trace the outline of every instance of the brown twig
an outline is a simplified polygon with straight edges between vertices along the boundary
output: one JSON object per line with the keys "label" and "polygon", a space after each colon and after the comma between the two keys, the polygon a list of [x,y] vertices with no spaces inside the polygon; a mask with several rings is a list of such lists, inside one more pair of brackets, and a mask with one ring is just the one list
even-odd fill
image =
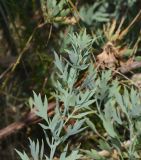
{"label": "brown twig", "polygon": [[[0,130],[0,140],[3,140],[15,133],[16,133],[22,129],[32,124],[34,124],[42,121],[42,119],[40,117],[36,116],[35,111],[36,110],[33,110],[31,111],[24,116],[20,121],[16,122],[15,122]],[[48,116],[50,116],[54,113],[55,103],[53,102],[51,103],[49,103],[48,110]]]}
{"label": "brown twig", "polygon": [[122,67],[118,68],[118,71],[124,74],[136,69],[139,69],[141,66],[141,62],[135,61],[132,63],[127,65],[121,66]]}

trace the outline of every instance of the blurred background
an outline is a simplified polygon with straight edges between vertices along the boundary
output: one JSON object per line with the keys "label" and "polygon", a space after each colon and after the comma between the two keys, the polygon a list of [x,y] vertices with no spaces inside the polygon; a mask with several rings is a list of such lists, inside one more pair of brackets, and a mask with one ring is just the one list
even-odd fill
{"label": "blurred background", "polygon": [[[127,27],[139,12],[141,8],[141,0],[87,0],[31,0],[0,0],[0,160],[13,160],[18,159],[14,149],[16,148],[21,149],[28,150],[28,137],[41,138],[43,135],[38,125],[28,125],[16,131],[8,136],[4,136],[8,131],[7,127],[6,133],[2,133],[4,128],[15,122],[19,122],[30,110],[28,103],[29,99],[32,95],[33,90],[42,95],[47,95],[51,100],[52,86],[50,76],[54,69],[53,58],[54,58],[53,54],[55,50],[59,54],[65,54],[64,49],[69,46],[69,42],[67,39],[68,33],[77,32],[86,28],[88,33],[95,37],[102,37],[98,42],[93,44],[94,49],[98,51],[102,50],[102,46],[106,43],[103,34],[103,25],[115,20],[119,23],[123,16],[125,19],[123,27]],[[132,48],[138,40],[140,35],[141,24],[138,20],[132,28],[124,41],[123,45],[128,44],[128,48]],[[141,46],[139,41],[136,53],[136,57],[140,59]]]}

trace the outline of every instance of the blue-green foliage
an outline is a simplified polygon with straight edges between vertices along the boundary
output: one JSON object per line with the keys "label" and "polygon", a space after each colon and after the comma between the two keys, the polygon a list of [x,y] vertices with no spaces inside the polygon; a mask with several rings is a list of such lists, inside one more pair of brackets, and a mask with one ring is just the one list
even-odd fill
{"label": "blue-green foliage", "polygon": [[[137,159],[139,156],[137,147],[138,141],[141,135],[141,129],[140,131],[141,122],[140,118],[141,114],[141,110],[140,108],[141,104],[140,93],[134,88],[129,89],[121,86],[117,80],[112,80],[112,71],[103,71],[99,74],[93,65],[91,57],[91,51],[93,40],[90,36],[86,34],[86,30],[78,34],[76,33],[69,35],[71,44],[71,48],[65,49],[68,59],[64,58],[56,53],[54,53],[55,57],[55,61],[54,62],[56,70],[52,77],[53,83],[55,87],[55,91],[53,95],[56,100],[56,106],[53,117],[49,117],[47,113],[48,107],[48,102],[46,97],[42,100],[40,94],[33,93],[34,97],[30,102],[31,107],[35,109],[35,113],[45,121],[40,124],[45,134],[46,143],[47,143],[50,149],[50,153],[48,155],[44,154],[44,141],[40,146],[38,139],[37,142],[30,140],[30,144],[31,156],[28,157],[27,153],[17,151],[22,160],[28,160],[32,157],[34,160],[43,159],[52,160],[55,156],[58,146],[66,141],[69,137],[79,133],[90,127],[94,133],[99,137],[98,145],[97,147],[101,150],[106,150],[110,155],[115,149],[119,159],[129,158],[130,159]],[[70,160],[81,159],[85,154],[85,157],[100,160],[108,160],[109,158],[107,158],[95,149],[87,150],[81,150],[83,154],[79,154],[79,149],[73,150],[69,155],[67,154],[68,146],[67,144],[60,156],[60,160]],[[101,127],[102,132],[97,129],[97,123],[88,116],[96,115],[99,119],[99,124]],[[87,73],[82,82],[77,86],[78,81],[82,71]],[[68,123],[72,119],[76,120],[73,125]],[[126,134],[122,134],[125,132],[129,133],[128,140],[127,139]],[[67,130],[63,132],[64,128],[67,124]],[[48,133],[52,133],[49,139]]]}
{"label": "blue-green foliage", "polygon": [[[75,83],[77,82],[80,71],[86,69],[89,65],[90,58],[89,54],[89,50],[92,43],[91,37],[87,35],[86,30],[78,34],[74,34],[70,35],[70,39],[72,46],[70,49],[66,50],[66,53],[68,53],[70,60],[65,60],[61,57],[59,57],[55,52],[55,65],[57,70],[54,79],[54,83],[56,90],[54,94],[56,101],[56,105],[55,112],[53,117],[48,117],[47,113],[48,107],[48,102],[46,96],[42,102],[40,93],[38,96],[34,91],[34,96],[33,100],[30,100],[30,106],[36,108],[35,113],[45,121],[44,123],[40,124],[44,131],[47,144],[50,148],[50,155],[43,155],[44,145],[42,141],[41,150],[39,146],[39,142],[36,143],[30,140],[30,144],[31,154],[34,160],[38,159],[42,160],[44,156],[48,160],[52,160],[56,151],[58,145],[62,143],[67,140],[67,138],[80,132],[86,128],[81,126],[85,123],[84,117],[89,114],[94,113],[89,107],[95,100],[91,97],[95,94],[95,89],[90,90],[88,89],[83,93],[80,88],[75,88]],[[65,160],[72,160],[79,159],[80,155],[76,149],[68,156],[65,155],[67,154],[63,152],[60,156],[60,159]],[[77,119],[74,125],[69,124],[66,133],[62,134],[63,129],[70,119]],[[18,151],[17,152],[22,159],[29,159],[25,152],[23,154]],[[46,131],[50,132],[53,137],[49,138]],[[60,105],[60,102],[63,102],[64,106],[63,111]],[[66,153],[68,147],[64,148]],[[85,109],[84,113],[80,112]]]}
{"label": "blue-green foliage", "polygon": [[[125,15],[128,11],[133,12],[135,4],[136,4],[137,0],[113,0],[95,0],[93,4],[89,5],[90,4],[86,4],[81,7],[79,11],[81,19],[84,23],[90,26],[96,26],[96,24],[104,23],[109,21],[113,18],[119,19],[120,18],[123,11],[122,10],[123,8]],[[136,13],[137,15],[137,11],[135,10]]]}
{"label": "blue-green foliage", "polygon": [[66,16],[70,13],[70,8],[65,9],[65,7],[67,4],[67,0],[66,1],[62,0],[60,0],[58,3],[57,0],[41,0],[41,5],[45,21],[48,22],[61,21],[62,18]]}

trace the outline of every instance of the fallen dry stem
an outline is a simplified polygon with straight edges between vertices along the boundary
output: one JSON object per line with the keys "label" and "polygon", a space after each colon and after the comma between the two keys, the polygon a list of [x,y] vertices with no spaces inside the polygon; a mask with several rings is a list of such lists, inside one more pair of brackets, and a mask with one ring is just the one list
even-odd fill
{"label": "fallen dry stem", "polygon": [[[17,122],[15,122],[0,130],[0,139],[1,141],[12,135],[16,133],[22,129],[32,124],[38,123],[42,121],[42,119],[40,117],[36,116],[35,111],[36,110],[33,110],[28,113]],[[51,103],[49,103],[48,108],[48,116],[50,116],[54,114],[55,103],[53,102]]]}

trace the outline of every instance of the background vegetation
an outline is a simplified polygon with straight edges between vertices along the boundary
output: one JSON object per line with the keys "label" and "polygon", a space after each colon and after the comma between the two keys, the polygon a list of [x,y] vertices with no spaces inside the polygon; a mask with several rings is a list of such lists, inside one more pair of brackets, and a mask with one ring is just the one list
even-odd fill
{"label": "background vegetation", "polygon": [[[29,99],[32,95],[33,89],[36,93],[40,93],[43,98],[46,93],[49,102],[56,102],[53,96],[54,88],[60,88],[54,83],[58,75],[53,74],[57,70],[54,66],[54,52],[62,56],[66,59],[70,58],[70,62],[74,62],[71,58],[72,43],[76,51],[80,46],[80,50],[84,48],[84,52],[88,51],[91,58],[86,62],[92,61],[93,66],[90,73],[94,73],[93,69],[96,67],[95,80],[99,78],[101,81],[97,83],[97,89],[100,95],[97,95],[98,103],[103,109],[99,113],[104,110],[103,104],[107,102],[106,97],[110,96],[113,89],[115,92],[116,103],[123,104],[119,101],[118,84],[121,88],[120,93],[127,98],[124,103],[133,103],[132,100],[138,97],[137,102],[140,98],[140,74],[141,58],[140,54],[141,50],[141,9],[140,0],[86,0],[88,1],[80,0],[29,0],[0,0],[0,118],[0,126],[1,130],[5,127],[14,122],[19,122],[30,110],[28,103]],[[44,135],[38,125],[27,126],[7,137],[0,140],[0,159],[5,160],[14,160],[19,158],[13,148],[23,149],[29,152],[28,147],[28,137],[37,138],[41,139]],[[79,135],[73,136],[68,140],[70,148],[77,148],[82,141],[81,148],[86,149],[82,152],[92,156],[95,152],[91,153],[86,150],[95,149],[99,150],[96,139],[101,135],[96,135],[90,128]],[[90,115],[91,122],[97,121],[95,123],[102,135],[107,133],[117,142],[117,137],[114,132],[105,132],[101,125],[106,115],[102,114],[99,117]],[[80,68],[78,76],[76,82],[77,87],[82,85],[84,80],[88,75],[85,66],[87,63],[83,66],[80,61],[78,65]],[[134,117],[128,117],[128,113],[123,111],[126,116],[121,118],[125,126],[127,118],[131,125],[138,120]],[[129,131],[127,126],[123,137],[120,137],[120,141],[128,140]],[[61,145],[56,152],[56,157],[58,157],[65,146]],[[118,118],[116,128],[122,131],[122,126]],[[87,118],[87,123],[93,128],[91,123]],[[99,146],[104,145],[101,139]],[[105,147],[113,148],[106,143]],[[109,72],[103,72],[103,70],[113,70]],[[132,92],[127,89],[132,87]],[[102,100],[98,99],[101,94]],[[115,156],[116,151],[111,153]],[[82,58],[83,64],[86,60]],[[75,140],[76,144],[70,142]],[[54,75],[54,82],[51,75]],[[125,156],[128,156],[123,154],[120,158]],[[126,86],[127,90],[122,89]],[[56,58],[56,64],[59,63]],[[141,113],[138,109],[136,112]],[[61,98],[60,102],[64,102]],[[141,149],[138,144],[139,151]],[[113,101],[107,103],[114,103]],[[110,106],[112,104],[106,104]],[[136,130],[133,132],[136,134]],[[82,57],[84,56],[82,52]],[[103,150],[104,148],[99,148]]]}

